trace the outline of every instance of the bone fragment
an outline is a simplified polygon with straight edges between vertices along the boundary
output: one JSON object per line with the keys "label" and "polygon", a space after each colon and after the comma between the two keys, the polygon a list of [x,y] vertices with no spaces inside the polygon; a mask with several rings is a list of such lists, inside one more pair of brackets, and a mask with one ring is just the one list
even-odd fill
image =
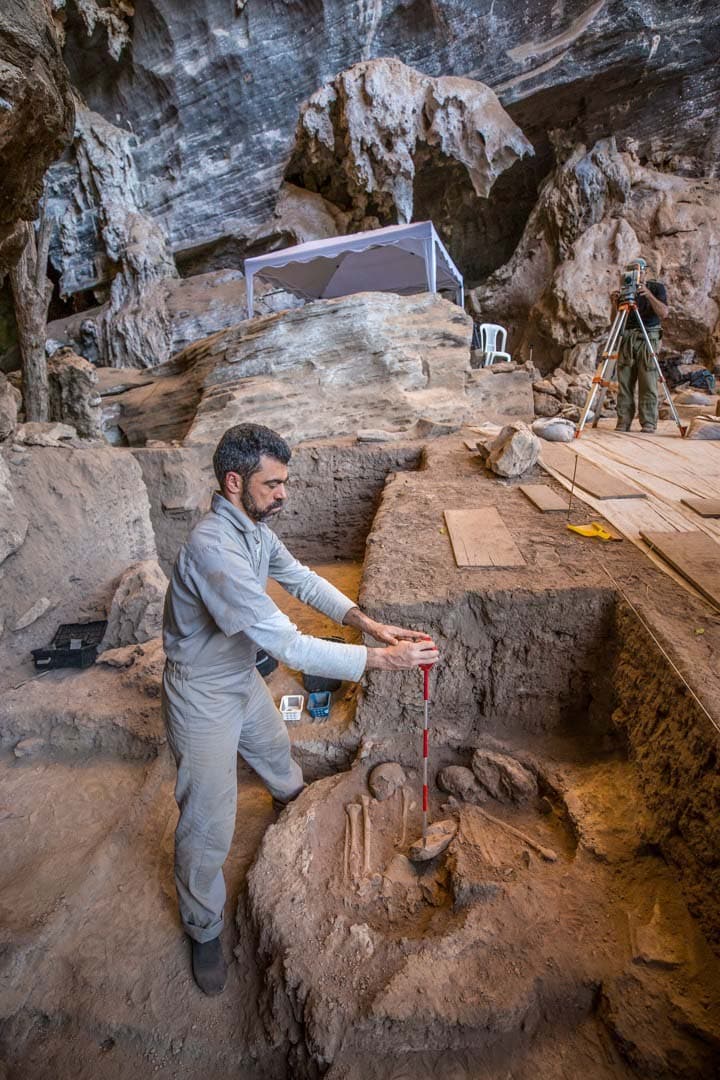
{"label": "bone fragment", "polygon": [[363,823],[363,835],[364,839],[363,858],[363,872],[365,876],[370,873],[371,865],[371,831],[370,808],[370,797],[366,795],[361,796]]}
{"label": "bone fragment", "polygon": [[480,807],[475,807],[476,812],[490,822],[496,825],[528,846],[548,862],[556,862],[558,857],[554,850],[544,847],[531,838],[526,834],[512,826],[490,814]]}
{"label": "bone fragment", "polygon": [[403,786],[402,791],[402,829],[400,841],[400,847],[404,847],[407,841],[408,810],[409,796],[407,788]]}
{"label": "bone fragment", "polygon": [[346,885],[349,879],[350,869],[350,824],[349,815],[346,814],[344,836],[343,869],[343,883]]}
{"label": "bone fragment", "polygon": [[360,849],[360,817],[362,813],[362,807],[355,803],[351,803],[346,806],[346,812],[348,816],[350,829],[349,865],[351,877],[353,881],[357,881],[360,875],[361,852]]}

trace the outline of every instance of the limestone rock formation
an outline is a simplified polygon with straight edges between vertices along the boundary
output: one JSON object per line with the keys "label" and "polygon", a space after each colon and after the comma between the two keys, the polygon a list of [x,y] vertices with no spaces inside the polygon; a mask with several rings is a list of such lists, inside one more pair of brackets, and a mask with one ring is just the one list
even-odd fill
{"label": "limestone rock formation", "polygon": [[109,650],[146,642],[161,635],[163,606],[168,581],[157,560],[151,559],[130,565],[120,578],[113,598],[102,648]]}
{"label": "limestone rock formation", "polygon": [[[600,343],[606,339],[612,319],[610,293],[617,288],[622,266],[640,253],[650,262],[650,276],[666,282],[671,316],[664,323],[664,342],[677,349],[692,348],[707,359],[714,359],[720,337],[720,306],[717,299],[720,275],[712,239],[720,211],[720,180],[674,176],[642,165],[631,153],[619,153],[613,139],[598,142],[590,151],[578,146],[547,181],[512,259],[471,294],[471,310],[509,325],[515,353],[525,353],[533,346],[533,359],[545,371],[561,365],[566,370],[590,371]],[[540,401],[541,415],[551,415]]]}
{"label": "limestone rock formation", "polygon": [[373,223],[408,222],[413,219],[413,192],[417,163],[427,156],[464,165],[477,197],[486,197],[498,176],[525,155],[532,152],[532,146],[503,109],[495,94],[487,86],[469,79],[428,77],[392,58],[360,62],[316,91],[301,111],[294,153],[288,172],[301,178],[303,186],[323,193],[332,203],[349,208],[354,228],[373,227]]}
{"label": "limestone rock formation", "polygon": [[18,412],[21,402],[21,396],[4,375],[0,374],[0,442],[10,437],[14,432],[17,426]]}
{"label": "limestone rock formation", "polygon": [[0,179],[0,280],[19,256],[26,235],[21,222],[35,220],[44,175],[49,164],[58,156],[71,134],[73,107],[67,75],[53,31],[47,6],[42,0],[7,0],[0,13],[0,141],[3,163]]}
{"label": "limestone rock formation", "polygon": [[16,506],[13,491],[13,484],[10,470],[3,456],[0,455],[0,565],[21,546],[26,536],[29,523],[28,518]]}
{"label": "limestone rock formation", "polygon": [[[167,277],[157,282],[151,295],[165,313],[169,338],[167,352],[173,355],[189,345],[219,331],[235,325],[247,317],[247,305],[244,275],[239,270],[227,269],[185,278]],[[99,367],[111,367],[117,356],[117,348],[112,336],[112,311],[108,303],[50,322],[47,328],[48,339],[69,347]],[[301,306],[302,302],[290,294],[276,290],[260,280],[255,280],[255,309],[258,314],[267,314]],[[5,363],[19,362],[10,350]],[[132,357],[126,357],[125,362],[130,363]]]}
{"label": "limestone rock formation", "polygon": [[[720,14],[703,0],[609,4],[579,0],[555,4],[497,2],[479,7],[441,1],[409,4],[406,0],[350,5],[337,0],[275,5],[205,0],[197,10],[181,0],[147,0],[130,16],[128,4],[68,0],[64,56],[74,81],[90,108],[138,136],[133,153],[146,196],[144,207],[150,216],[166,225],[178,262],[196,272],[236,264],[259,228],[272,216],[301,107],[324,81],[363,58],[394,57],[431,77],[448,76],[487,82],[536,149],[536,158],[526,158],[499,180],[490,198],[491,213],[472,237],[475,262],[488,272],[507,260],[536,198],[536,184],[555,164],[548,130],[563,130],[570,141],[591,144],[608,130],[637,140],[640,154],[670,169],[696,175],[708,174],[718,153],[714,108],[720,76],[717,63]],[[416,211],[450,220],[463,202],[462,172],[444,165],[440,172],[446,179],[415,194]],[[86,31],[92,20],[76,14],[77,9],[117,14],[122,25],[105,55],[106,27],[98,23],[90,47]],[[125,33],[131,42],[119,51]]]}
{"label": "limestone rock formation", "polygon": [[98,352],[113,366],[151,367],[170,358],[172,341],[162,282],[177,275],[163,227],[143,210],[144,197],[132,152],[135,137],[89,109],[77,108],[72,162],[62,162],[51,171],[49,183],[49,208],[59,221],[51,252],[51,261],[60,273],[60,294],[67,295],[111,280],[108,304],[95,325]]}
{"label": "limestone rock formation", "polygon": [[[0,494],[7,507],[10,497],[13,503],[7,521],[22,536],[7,537],[6,516],[0,508],[0,544],[14,552],[0,567],[6,631],[0,640],[0,686],[14,685],[32,672],[30,649],[48,644],[60,623],[77,623],[105,617],[119,576],[132,562],[157,558],[149,505],[140,467],[131,455],[105,446],[71,450],[50,446],[10,447],[2,456],[5,495]],[[51,605],[24,628],[12,630],[44,599]]]}
{"label": "limestone rock formation", "polygon": [[504,427],[489,446],[488,465],[496,474],[505,477],[520,476],[537,462],[540,452],[540,441],[523,421],[517,421]]}
{"label": "limestone rock formation", "polygon": [[55,351],[48,361],[49,410],[50,419],[73,426],[82,438],[102,438],[101,415],[101,399],[97,390],[97,371],[90,362],[69,349],[64,348]]}

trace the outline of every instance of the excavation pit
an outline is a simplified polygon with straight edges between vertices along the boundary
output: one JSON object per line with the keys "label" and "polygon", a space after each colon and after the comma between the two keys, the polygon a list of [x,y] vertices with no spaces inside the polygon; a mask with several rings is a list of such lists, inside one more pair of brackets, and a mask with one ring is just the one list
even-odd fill
{"label": "excavation pit", "polygon": [[[657,807],[669,797],[668,777],[657,765],[669,733],[656,732],[654,752],[645,745],[646,718],[666,712],[681,734],[694,724],[692,699],[678,698],[674,675],[611,589],[480,596],[426,608],[424,624],[440,643],[444,663],[432,679],[429,820],[449,823],[450,842],[433,859],[411,861],[411,844],[421,836],[421,681],[409,675],[398,694],[383,692],[384,673],[372,679],[355,721],[361,749],[350,771],[315,782],[266,834],[249,877],[248,914],[259,944],[269,1011],[288,1045],[294,1076],[387,1077],[411,1063],[416,1075],[493,1076],[512,1063],[513,1076],[562,1075],[563,1061],[590,1078],[646,1075],[700,1077],[711,1076],[720,1052],[720,964],[710,945],[720,930],[712,866],[702,866],[690,838],[670,829]],[[676,813],[702,812],[702,792],[674,792]],[[373,769],[394,762],[395,788],[373,784]],[[486,656],[479,631],[488,616],[497,638]],[[518,690],[534,682],[538,689],[531,706]],[[562,655],[553,661],[547,642],[563,640]],[[511,641],[503,638],[504,618],[514,627]]]}

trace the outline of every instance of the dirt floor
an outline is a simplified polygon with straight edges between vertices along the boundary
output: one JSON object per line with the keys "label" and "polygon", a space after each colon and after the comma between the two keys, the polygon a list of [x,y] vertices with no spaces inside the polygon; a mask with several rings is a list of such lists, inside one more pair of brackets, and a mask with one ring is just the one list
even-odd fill
{"label": "dirt floor", "polygon": [[[239,941],[232,917],[249,866],[266,829],[277,817],[268,794],[253,773],[239,760],[237,824],[232,851],[225,870],[228,887],[228,924],[223,935],[228,956],[237,949],[225,995],[210,1001],[195,988],[190,975],[188,944],[178,921],[172,872],[173,835],[177,814],[173,796],[174,766],[158,732],[158,698],[143,691],[157,688],[158,666],[150,663],[139,679],[130,672],[119,686],[118,672],[99,664],[85,672],[53,671],[14,693],[32,692],[15,724],[41,743],[22,759],[7,751],[0,757],[0,829],[3,857],[0,861],[0,1075],[3,1080],[126,1080],[127,1076],[210,1079],[231,1077],[275,1080],[286,1075],[286,1049],[272,1050],[256,1007],[261,989],[251,940]],[[338,627],[271,585],[273,594],[305,632],[355,637],[355,631]],[[361,565],[336,563],[316,567],[351,597],[357,595]],[[304,692],[299,674],[280,667],[267,680],[277,701],[283,693]],[[344,691],[336,695],[335,721],[344,727],[347,708]],[[149,713],[147,730],[138,720],[141,712]]]}
{"label": "dirt floor", "polygon": [[[205,1000],[189,978],[189,950],[178,921],[172,885],[173,771],[159,722],[158,682],[163,659],[157,641],[138,648],[130,667],[51,673],[3,694],[0,823],[5,858],[0,862],[0,1066],[2,1080],[243,1077],[273,1080],[327,1074],[333,1080],[443,1076],[457,1080],[658,1077],[697,1079],[720,1075],[718,952],[720,948],[720,835],[717,733],[667,662],[659,644],[684,673],[713,717],[720,716],[720,617],[707,603],[687,593],[627,542],[602,546],[569,533],[555,515],[540,515],[511,482],[491,478],[457,435],[427,444],[421,469],[389,477],[361,565],[333,563],[318,568],[375,616],[429,630],[441,645],[442,662],[433,674],[431,814],[459,825],[451,847],[416,878],[389,871],[395,854],[403,854],[401,796],[371,804],[373,830],[368,871],[344,870],[347,806],[362,798],[371,766],[390,759],[403,763],[409,792],[408,831],[418,831],[420,681],[414,674],[373,673],[362,689],[342,688],[326,724],[303,719],[290,733],[312,786],[277,823],[268,794],[241,762],[236,839],[227,868],[229,898],[225,943],[237,955],[224,997]],[[444,526],[444,508],[497,506],[528,562],[518,570],[457,570]],[[434,784],[440,767],[472,764],[474,751],[499,749],[529,770],[537,789],[530,799],[454,799]],[[477,815],[484,810],[557,852],[552,864]],[[303,630],[322,635],[339,629],[284,597],[283,606]],[[279,669],[268,680],[274,696],[303,690],[298,674]],[[576,502],[572,521],[598,518]],[[522,482],[549,482],[539,468]],[[247,873],[260,848],[247,899]],[[24,757],[11,748],[28,739]]]}

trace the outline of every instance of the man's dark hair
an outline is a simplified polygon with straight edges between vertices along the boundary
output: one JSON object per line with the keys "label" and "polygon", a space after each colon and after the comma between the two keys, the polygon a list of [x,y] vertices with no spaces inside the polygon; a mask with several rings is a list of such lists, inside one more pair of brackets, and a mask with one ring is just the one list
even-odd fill
{"label": "man's dark hair", "polygon": [[278,434],[265,426],[249,423],[233,426],[226,431],[218,444],[213,456],[213,464],[216,477],[221,488],[227,472],[237,472],[245,483],[260,467],[261,456],[265,455],[287,465],[291,457],[291,450],[287,442]]}

